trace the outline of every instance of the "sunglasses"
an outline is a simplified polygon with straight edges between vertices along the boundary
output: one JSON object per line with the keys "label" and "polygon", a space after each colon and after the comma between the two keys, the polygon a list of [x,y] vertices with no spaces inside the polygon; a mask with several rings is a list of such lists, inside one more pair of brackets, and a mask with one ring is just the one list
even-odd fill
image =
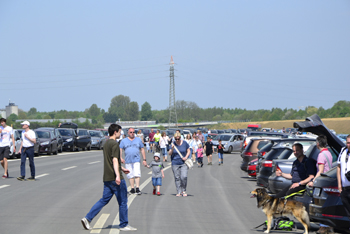
{"label": "sunglasses", "polygon": [[180,140],[182,138],[175,138],[175,140]]}
{"label": "sunglasses", "polygon": [[128,132],[131,133],[136,133],[134,132]]}

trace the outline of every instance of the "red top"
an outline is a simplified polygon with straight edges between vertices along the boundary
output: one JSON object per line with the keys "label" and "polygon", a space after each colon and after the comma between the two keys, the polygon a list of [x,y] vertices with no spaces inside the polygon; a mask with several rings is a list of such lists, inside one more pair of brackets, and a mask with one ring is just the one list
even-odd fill
{"label": "red top", "polygon": [[149,132],[149,139],[150,141],[154,141],[154,138],[155,132],[151,132],[150,134]]}

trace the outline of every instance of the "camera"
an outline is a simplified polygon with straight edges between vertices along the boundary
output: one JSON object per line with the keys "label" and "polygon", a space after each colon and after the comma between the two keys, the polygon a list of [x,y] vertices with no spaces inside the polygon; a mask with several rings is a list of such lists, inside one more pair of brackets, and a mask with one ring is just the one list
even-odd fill
{"label": "camera", "polygon": [[350,181],[350,171],[349,171],[345,173],[345,175],[348,181]]}

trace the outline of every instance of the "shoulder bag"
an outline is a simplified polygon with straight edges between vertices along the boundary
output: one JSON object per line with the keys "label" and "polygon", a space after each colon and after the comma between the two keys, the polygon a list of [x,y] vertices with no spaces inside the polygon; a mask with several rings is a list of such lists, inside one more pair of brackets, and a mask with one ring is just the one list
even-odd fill
{"label": "shoulder bag", "polygon": [[[189,169],[193,169],[193,161],[189,158],[187,158],[184,163],[186,164]],[[184,158],[181,153],[174,144],[174,147],[177,152],[180,156],[182,158]]]}

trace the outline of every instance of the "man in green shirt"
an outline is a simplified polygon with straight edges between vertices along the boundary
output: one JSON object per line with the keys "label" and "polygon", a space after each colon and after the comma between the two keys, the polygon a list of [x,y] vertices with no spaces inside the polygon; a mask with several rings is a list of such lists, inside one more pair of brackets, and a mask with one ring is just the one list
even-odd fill
{"label": "man in green shirt", "polygon": [[87,230],[91,230],[90,223],[92,220],[110,200],[113,196],[113,194],[116,196],[119,206],[120,231],[133,231],[137,230],[137,229],[128,225],[127,186],[122,174],[123,171],[127,175],[129,171],[121,166],[120,153],[119,143],[115,140],[120,137],[121,133],[121,126],[116,124],[111,124],[108,129],[109,136],[109,140],[107,140],[103,148],[104,166],[104,170],[103,181],[104,185],[103,196],[91,209],[87,215],[81,220],[83,227]]}

